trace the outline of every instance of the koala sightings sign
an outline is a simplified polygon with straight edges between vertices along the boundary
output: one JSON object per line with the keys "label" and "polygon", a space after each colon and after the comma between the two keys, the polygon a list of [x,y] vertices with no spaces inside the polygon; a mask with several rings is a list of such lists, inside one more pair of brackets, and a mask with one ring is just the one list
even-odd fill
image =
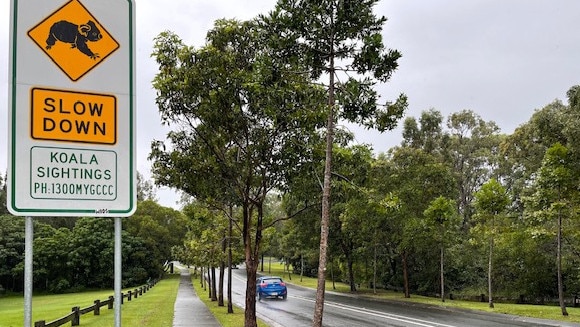
{"label": "koala sightings sign", "polygon": [[89,216],[128,217],[136,210],[135,135],[135,81],[134,58],[135,9],[133,0],[12,0],[11,41],[10,64],[9,155],[7,187],[8,208],[12,214],[22,216]]}
{"label": "koala sightings sign", "polygon": [[28,31],[28,35],[73,82],[78,80],[119,48],[119,44],[87,9],[78,0],[73,0],[60,7],[39,23]]}

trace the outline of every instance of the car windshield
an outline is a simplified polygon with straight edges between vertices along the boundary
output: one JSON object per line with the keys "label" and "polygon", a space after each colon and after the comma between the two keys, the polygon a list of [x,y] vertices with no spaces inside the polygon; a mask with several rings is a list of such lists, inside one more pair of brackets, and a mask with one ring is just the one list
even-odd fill
{"label": "car windshield", "polygon": [[268,279],[264,279],[263,278],[262,283],[268,284],[271,284],[282,283],[282,280],[279,278],[270,278]]}

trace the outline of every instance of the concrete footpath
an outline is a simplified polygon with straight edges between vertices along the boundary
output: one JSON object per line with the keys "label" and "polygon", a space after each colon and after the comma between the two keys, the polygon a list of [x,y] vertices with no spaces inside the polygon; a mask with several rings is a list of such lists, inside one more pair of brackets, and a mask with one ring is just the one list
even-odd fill
{"label": "concrete footpath", "polygon": [[181,269],[181,277],[176,300],[174,307],[173,327],[220,327],[221,325],[197,295],[193,287],[189,271],[186,269]]}

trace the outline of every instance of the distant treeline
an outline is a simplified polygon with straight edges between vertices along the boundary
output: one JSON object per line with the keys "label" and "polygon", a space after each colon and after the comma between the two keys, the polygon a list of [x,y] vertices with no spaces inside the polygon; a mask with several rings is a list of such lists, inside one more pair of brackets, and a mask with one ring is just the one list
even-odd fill
{"label": "distant treeline", "polygon": [[[86,217],[81,218],[39,217],[34,219],[33,283],[35,291],[44,291],[56,293],[98,288],[112,288],[114,277],[114,219]],[[179,211],[163,207],[152,201],[139,202],[137,211],[134,216],[123,219],[122,250],[123,287],[127,287],[144,284],[151,278],[158,278],[163,272],[165,263],[171,259],[171,248],[175,245],[181,245],[185,232],[185,218]],[[25,218],[5,214],[0,216],[0,284],[5,290],[16,292],[22,291],[24,283]]]}

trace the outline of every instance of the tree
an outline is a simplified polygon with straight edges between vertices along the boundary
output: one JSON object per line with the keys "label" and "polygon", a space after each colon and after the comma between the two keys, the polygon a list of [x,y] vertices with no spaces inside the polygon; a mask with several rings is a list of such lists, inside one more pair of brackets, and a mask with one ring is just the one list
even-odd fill
{"label": "tree", "polygon": [[442,145],[445,134],[444,135],[442,128],[443,117],[440,112],[434,109],[430,109],[430,110],[422,112],[419,121],[419,127],[414,117],[409,117],[405,119],[403,127],[403,139],[402,146],[407,146],[424,150],[426,152],[432,154],[441,153]]}
{"label": "tree", "polygon": [[155,201],[156,200],[155,195],[155,188],[153,184],[149,181],[145,180],[143,175],[139,172],[137,172],[137,200],[140,201],[151,200]]}
{"label": "tree", "polygon": [[34,275],[40,289],[44,289],[53,293],[61,293],[70,290],[73,277],[70,272],[67,265],[70,253],[73,252],[70,245],[70,240],[72,236],[71,230],[65,228],[53,229],[48,233],[44,232],[43,235],[38,235],[38,229],[35,228],[35,236],[33,249],[34,253],[33,257],[34,261]]}
{"label": "tree", "polygon": [[[398,51],[385,48],[380,32],[387,18],[375,16],[372,9],[378,0],[361,1],[355,0],[279,0],[275,9],[263,20],[276,37],[280,50],[277,55],[291,61],[302,61],[308,70],[311,80],[319,82],[323,75],[328,78],[327,89],[327,105],[326,152],[322,198],[320,250],[317,293],[313,322],[313,326],[322,326],[330,207],[332,155],[335,119],[339,118],[384,131],[393,128],[407,106],[406,97],[401,95],[395,103],[387,103],[383,106],[377,105],[378,96],[372,87],[378,82],[386,82],[397,67],[397,60],[402,56]],[[343,77],[345,82],[339,82]]]}
{"label": "tree", "polygon": [[20,217],[16,217],[9,215],[0,215],[0,263],[0,284],[6,289],[10,289],[14,291],[20,291],[23,284],[23,273],[19,274],[16,267],[20,264],[23,266],[24,258],[25,236],[24,218]]}
{"label": "tree", "polygon": [[178,211],[168,207],[164,207],[151,200],[147,200],[139,202],[135,214],[123,224],[123,228],[131,235],[140,239],[147,254],[147,261],[143,263],[143,268],[148,276],[158,276],[163,273],[165,263],[172,260],[172,247],[182,245],[187,229],[185,215]]}
{"label": "tree", "polygon": [[447,154],[449,157],[447,160],[452,166],[456,173],[458,193],[457,203],[459,212],[463,219],[463,226],[469,226],[472,214],[472,208],[473,196],[476,190],[486,181],[492,176],[497,165],[497,159],[495,156],[497,153],[500,139],[499,132],[499,127],[493,122],[486,122],[481,117],[470,110],[465,110],[451,114],[448,119],[447,126],[450,130],[450,135]]}
{"label": "tree", "polygon": [[457,233],[459,222],[455,202],[442,196],[440,196],[431,202],[431,203],[424,213],[425,215],[427,228],[435,233],[433,235],[440,247],[440,275],[441,299],[443,303],[445,300],[444,266],[444,254],[446,246],[454,239],[453,234]]}
{"label": "tree", "polygon": [[267,44],[259,26],[252,21],[219,20],[207,35],[206,45],[198,49],[187,46],[173,33],[163,32],[156,38],[153,55],[160,67],[153,84],[158,93],[156,100],[163,122],[174,129],[168,135],[169,144],[159,141],[153,141],[150,157],[153,161],[153,173],[156,183],[173,187],[202,200],[214,198],[226,205],[232,204],[240,208],[242,217],[239,226],[242,232],[247,276],[245,315],[245,327],[256,326],[255,301],[255,284],[263,229],[268,227],[264,219],[264,202],[269,191],[283,188],[310,157],[308,145],[319,138],[315,131],[323,125],[322,103],[323,91],[319,88],[310,86],[304,78],[284,71],[272,50]]}
{"label": "tree", "polygon": [[538,173],[536,192],[531,200],[531,205],[538,210],[537,213],[541,219],[549,219],[555,216],[557,221],[557,256],[556,261],[557,269],[558,291],[559,301],[563,316],[568,316],[564,300],[564,295],[562,275],[562,221],[565,215],[569,216],[573,198],[577,193],[577,184],[575,176],[572,172],[570,158],[568,149],[558,142],[547,150]]}
{"label": "tree", "polygon": [[490,308],[494,308],[493,297],[492,279],[493,259],[494,237],[496,233],[496,222],[497,216],[503,213],[509,203],[509,199],[505,190],[499,182],[495,179],[491,179],[482,186],[480,190],[475,193],[475,204],[477,216],[481,218],[483,223],[489,221],[489,234],[488,271],[488,299]]}
{"label": "tree", "polygon": [[374,217],[369,217],[364,213],[365,206],[360,204],[368,201],[368,192],[363,188],[364,182],[368,177],[372,159],[371,149],[365,146],[353,146],[344,148],[335,147],[334,151],[335,155],[335,173],[338,177],[333,182],[333,186],[335,190],[332,197],[333,201],[332,216],[337,218],[330,219],[330,226],[333,227],[330,236],[336,244],[336,246],[345,257],[349,283],[351,292],[356,291],[354,271],[354,266],[357,254],[362,247],[366,235],[361,232],[361,226]]}
{"label": "tree", "polygon": [[92,218],[86,217],[78,220],[74,228],[69,241],[71,251],[68,258],[67,267],[72,275],[73,287],[82,288],[82,287],[93,288],[97,288],[106,287],[112,285],[113,281],[114,235],[114,227],[112,219],[100,218]]}
{"label": "tree", "polygon": [[[410,271],[421,272],[420,268],[409,269],[410,260],[430,260],[433,248],[432,244],[421,242],[416,232],[424,225],[423,221],[425,211],[433,200],[440,196],[448,198],[455,198],[456,192],[454,176],[449,167],[438,161],[437,157],[421,150],[407,147],[394,148],[388,173],[388,186],[386,190],[391,192],[401,201],[400,209],[396,213],[398,220],[396,246],[402,262],[403,285],[406,297],[410,297]],[[424,264],[425,268],[437,265]],[[417,277],[427,281],[428,275],[424,278]],[[418,254],[425,251],[424,255]]]}
{"label": "tree", "polygon": [[528,121],[520,126],[500,144],[501,154],[505,159],[502,177],[508,190],[513,194],[513,204],[520,215],[524,210],[524,198],[531,195],[529,186],[540,167],[547,149],[556,143],[571,145],[575,142],[568,142],[568,138],[564,135],[564,131],[569,131],[569,126],[580,126],[578,117],[566,115],[567,108],[561,101],[557,100],[536,111]]}

